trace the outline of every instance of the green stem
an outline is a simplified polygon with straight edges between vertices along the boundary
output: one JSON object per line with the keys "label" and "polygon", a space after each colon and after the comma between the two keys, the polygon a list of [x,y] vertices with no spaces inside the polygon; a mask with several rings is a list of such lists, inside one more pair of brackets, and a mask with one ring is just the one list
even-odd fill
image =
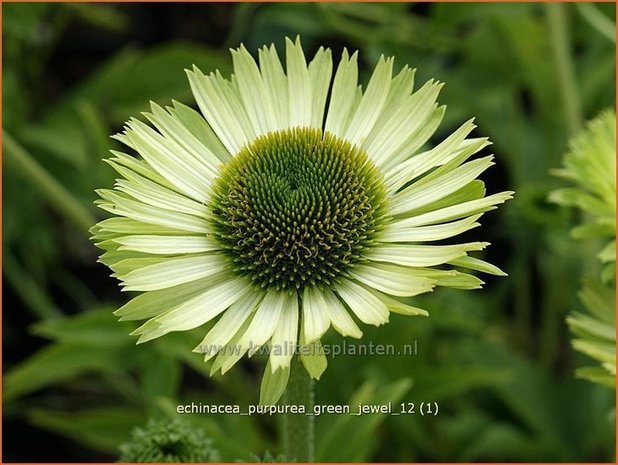
{"label": "green stem", "polygon": [[556,64],[559,83],[565,110],[565,117],[568,129],[571,134],[575,133],[582,127],[583,121],[582,111],[577,88],[573,63],[570,47],[570,41],[568,29],[566,5],[556,2],[545,4],[550,37],[550,43]]}
{"label": "green stem", "polygon": [[96,221],[93,215],[77,200],[54,178],[16,141],[4,130],[2,142],[3,151],[7,161],[11,163],[22,172],[23,175],[31,182],[32,186],[48,197],[51,203],[60,213],[64,215],[76,225],[87,232]]}
{"label": "green stem", "polygon": [[[286,413],[283,418],[283,447],[286,462],[314,462],[314,417],[310,415]],[[307,412],[312,412],[314,400],[313,381],[297,358],[292,360],[290,376],[284,397],[284,404],[289,405],[304,405]]]}

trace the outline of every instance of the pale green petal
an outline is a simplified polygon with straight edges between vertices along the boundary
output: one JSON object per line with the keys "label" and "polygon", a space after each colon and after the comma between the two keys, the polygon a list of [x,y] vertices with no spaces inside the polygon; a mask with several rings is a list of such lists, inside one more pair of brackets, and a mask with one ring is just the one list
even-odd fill
{"label": "pale green petal", "polygon": [[368,135],[373,128],[382,111],[388,95],[392,73],[393,58],[384,59],[382,56],[371,77],[366,90],[344,135],[345,139],[357,145],[363,146]]}
{"label": "pale green petal", "polygon": [[211,239],[204,236],[152,235],[131,235],[121,237],[113,240],[122,245],[119,250],[129,250],[153,254],[184,254],[208,252],[219,249],[221,247]]}
{"label": "pale green petal", "polygon": [[[109,151],[115,156],[109,159],[102,160],[108,164],[121,174],[128,172],[126,171],[134,172],[147,179],[166,188],[176,192],[179,192],[178,188],[164,177],[158,173],[145,161],[118,151],[112,150]],[[120,166],[124,167],[125,171],[121,171],[117,168]],[[123,136],[126,142],[130,142]]]}
{"label": "pale green petal", "polygon": [[465,256],[449,262],[452,265],[464,268],[467,268],[485,273],[500,276],[507,276],[507,274],[494,265],[479,259],[469,256]]}
{"label": "pale green petal", "polygon": [[507,191],[479,199],[465,202],[408,218],[393,221],[392,227],[398,230],[413,227],[429,225],[455,220],[464,217],[495,209],[495,205],[501,204],[512,198],[513,192]]}
{"label": "pale green petal", "polygon": [[389,173],[396,167],[400,165],[413,156],[424,146],[434,134],[442,122],[446,109],[446,105],[438,106],[436,104],[426,120],[421,122],[420,126],[414,131],[408,134],[404,143],[393,151],[388,157],[386,157],[381,167],[383,173]]}
{"label": "pale green petal", "polygon": [[197,139],[203,146],[208,148],[221,162],[226,162],[230,160],[232,155],[228,151],[208,124],[202,115],[190,107],[174,100],[172,100],[173,107],[166,107],[167,111],[178,119],[191,135]]}
{"label": "pale green petal", "polygon": [[405,266],[418,267],[423,267],[439,265],[464,256],[469,251],[476,251],[481,250],[486,247],[489,243],[479,242],[471,243],[439,246],[419,245],[402,245],[398,244],[388,245],[381,245],[373,248],[365,255],[369,260],[381,262],[387,262]]}
{"label": "pale green petal", "polygon": [[397,266],[380,263],[371,263],[358,266],[349,272],[350,276],[356,280],[370,287],[392,295],[407,297],[413,296],[433,290],[435,281],[428,278],[415,276],[404,267]]}
{"label": "pale green petal", "polygon": [[149,234],[171,235],[176,234],[185,234],[185,232],[181,230],[169,228],[161,226],[146,224],[129,218],[121,217],[113,217],[101,221],[97,225],[100,229],[101,232],[108,232],[116,234],[136,234],[140,233]]}
{"label": "pale green petal", "polygon": [[441,83],[429,81],[423,87],[413,94],[399,97],[398,107],[393,108],[391,112],[385,111],[378,122],[369,135],[363,147],[377,166],[382,167],[389,161],[391,156],[395,155],[406,142],[410,134],[416,132],[429,119],[436,107],[435,101],[442,87]]}
{"label": "pale green petal", "polygon": [[241,346],[249,346],[249,356],[253,355],[257,350],[271,338],[279,323],[283,309],[288,307],[294,305],[293,298],[285,292],[273,290],[269,290],[260,304],[252,321],[248,329],[243,336]]}
{"label": "pale green petal", "polygon": [[428,316],[429,314],[426,310],[416,307],[405,304],[392,297],[377,290],[369,287],[364,287],[377,298],[384,303],[390,312],[407,316]]}
{"label": "pale green petal", "polygon": [[332,58],[330,49],[325,49],[320,47],[314,58],[309,64],[308,69],[311,85],[312,99],[311,126],[321,128],[323,127],[325,106],[331,79],[332,71]]}
{"label": "pale green petal", "polygon": [[164,227],[182,231],[186,231],[200,233],[209,233],[209,230],[204,220],[191,215],[151,207],[146,205],[139,201],[133,200],[118,193],[108,190],[97,190],[97,193],[105,200],[94,202],[101,208],[115,215],[124,216],[140,222]]}
{"label": "pale green petal", "polygon": [[457,221],[441,224],[428,226],[412,227],[405,229],[393,229],[390,224],[386,226],[385,230],[379,235],[379,241],[388,243],[391,242],[395,243],[400,242],[424,242],[441,240],[455,236],[481,225],[476,222],[482,214],[477,214]]}
{"label": "pale green petal", "polygon": [[217,356],[212,365],[210,372],[211,376],[220,370],[223,375],[236,364],[246,353],[249,347],[248,345],[241,345],[244,336],[253,319],[255,312],[252,312],[240,326],[234,335],[229,341],[226,346],[219,351]]}
{"label": "pale green petal", "polygon": [[276,405],[284,393],[288,383],[290,372],[290,366],[288,365],[273,371],[270,359],[266,366],[263,377],[261,382],[259,403],[262,405]]}
{"label": "pale green petal", "polygon": [[234,336],[238,330],[253,313],[258,305],[264,297],[265,293],[261,291],[256,291],[247,293],[223,313],[221,317],[200,343],[193,351],[204,355],[204,361],[207,361],[222,350],[234,350],[230,347],[224,348]]}
{"label": "pale green petal", "polygon": [[493,165],[492,156],[489,156],[466,163],[455,169],[446,173],[436,177],[428,182],[421,182],[412,184],[411,186],[398,193],[392,198],[390,214],[396,215],[414,210],[422,207],[441,199],[463,187],[476,178],[484,171]]}
{"label": "pale green petal", "polygon": [[331,96],[325,126],[325,130],[342,137],[347,128],[351,113],[357,93],[358,69],[357,60],[358,55],[356,51],[350,58],[346,49],[344,49],[341,60],[338,66],[332,86]]}
{"label": "pale green petal", "polygon": [[348,280],[345,280],[335,286],[335,290],[348,306],[360,320],[367,324],[378,326],[388,322],[389,318],[389,312],[386,305],[363,287]]}
{"label": "pale green petal", "polygon": [[201,217],[205,217],[208,209],[204,203],[197,202],[185,196],[144,178],[124,168],[118,167],[118,171],[125,176],[126,179],[118,179],[115,186],[118,191],[126,193],[135,199],[154,207],[188,214]]}
{"label": "pale green petal", "polygon": [[288,85],[289,120],[290,127],[294,127],[298,126],[305,127],[311,125],[312,109],[312,103],[311,82],[304,54],[298,37],[294,43],[288,38],[286,38],[286,58]]}
{"label": "pale green petal", "polygon": [[295,352],[298,339],[298,317],[299,313],[297,296],[295,294],[294,297],[288,300],[282,309],[280,318],[271,340],[271,350],[269,358],[273,372],[278,369],[288,367]]}
{"label": "pale green petal", "polygon": [[193,159],[176,143],[170,140],[166,139],[150,127],[138,120],[132,119],[127,125],[126,136],[144,159],[160,174],[167,179],[182,192],[195,200],[202,201],[207,196],[211,184],[214,178],[214,174],[204,169],[202,165]]}
{"label": "pale green petal", "polygon": [[469,120],[443,141],[431,150],[415,155],[402,163],[385,172],[385,181],[389,192],[395,192],[405,185],[409,181],[425,173],[435,166],[439,166],[447,162],[461,151],[461,147],[467,135],[476,127],[473,123],[473,120]]}
{"label": "pale green petal", "polygon": [[348,336],[356,338],[361,338],[363,333],[356,324],[338,297],[329,289],[325,289],[321,291],[321,295],[324,299],[326,303],[331,323],[335,330],[344,336]]}
{"label": "pale green petal", "polygon": [[187,127],[171,113],[165,110],[155,103],[151,101],[151,109],[152,113],[143,113],[166,139],[174,142],[177,146],[181,148],[183,155],[187,157],[193,163],[200,166],[202,170],[214,178],[218,173],[221,165],[221,161],[213,152],[191,133]]}
{"label": "pale green petal", "polygon": [[[148,259],[131,259],[121,262],[114,268],[116,272],[114,276],[118,277],[122,282],[125,291],[148,291],[162,289],[214,275],[223,271],[228,267],[227,260],[217,253],[202,255],[192,255],[184,257],[164,258],[159,263],[151,264],[146,264]],[[123,272],[129,265],[133,270],[127,273]],[[129,261],[136,264],[128,264]]]}
{"label": "pale green petal", "polygon": [[289,121],[288,94],[286,90],[288,85],[286,76],[276,51],[274,44],[269,47],[264,46],[259,52],[259,59],[261,74],[273,104],[276,121],[273,128],[277,130],[289,127]]}
{"label": "pale green petal", "polygon": [[225,280],[183,303],[172,311],[156,317],[152,320],[157,324],[156,328],[149,328],[141,333],[138,343],[142,343],[173,331],[181,331],[193,329],[211,320],[234,303],[248,292],[253,292],[252,288],[244,278],[234,278]]}
{"label": "pale green petal", "polygon": [[231,50],[236,79],[242,100],[247,114],[256,134],[260,135],[276,129],[277,125],[274,105],[271,99],[258,67],[253,58],[246,49],[242,43],[238,50]]}
{"label": "pale green petal", "polygon": [[319,380],[327,366],[327,360],[321,344],[319,340],[317,340],[312,343],[308,344],[303,339],[301,334],[300,347],[300,360],[308,373],[314,379]]}
{"label": "pale green petal", "polygon": [[303,314],[302,325],[302,331],[304,339],[308,344],[321,337],[328,329],[330,325],[330,320],[328,312],[328,306],[321,291],[315,287],[310,286],[306,286],[302,295],[302,310]]}
{"label": "pale green petal", "polygon": [[167,289],[142,293],[134,298],[114,312],[114,315],[118,316],[121,321],[128,320],[139,320],[148,318],[171,311],[179,305],[201,293],[207,288],[221,280],[222,276],[213,276],[208,278],[203,279],[183,284]]}
{"label": "pale green petal", "polygon": [[186,70],[194,97],[200,109],[206,120],[229,153],[236,154],[240,149],[256,136],[251,127],[245,112],[237,98],[229,93],[230,83],[222,78],[219,74],[206,76],[195,66],[192,71]]}

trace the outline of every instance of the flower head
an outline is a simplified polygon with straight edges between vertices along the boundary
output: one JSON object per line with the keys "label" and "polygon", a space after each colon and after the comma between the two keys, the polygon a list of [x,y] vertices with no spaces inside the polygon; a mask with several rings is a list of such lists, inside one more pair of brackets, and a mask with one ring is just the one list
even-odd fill
{"label": "flower head", "polygon": [[555,170],[554,174],[571,182],[575,186],[555,190],[548,195],[551,201],[569,207],[576,207],[587,214],[583,223],[572,230],[572,237],[579,239],[602,239],[606,243],[597,255],[603,266],[600,278],[587,277],[584,281],[584,288],[577,294],[589,313],[573,312],[565,319],[573,334],[572,345],[574,349],[598,361],[600,365],[577,368],[576,376],[613,388],[616,384],[616,295],[615,291],[616,263],[616,113],[608,109],[588,123],[587,127],[572,138],[561,169]]}
{"label": "flower head", "polygon": [[[401,302],[399,298],[417,295],[441,286],[463,289],[480,288],[482,280],[458,270],[464,268],[500,275],[500,269],[468,254],[486,247],[484,242],[446,244],[442,242],[477,226],[480,216],[511,197],[511,191],[485,197],[484,183],[475,178],[492,165],[492,156],[467,160],[490,143],[484,138],[467,138],[475,126],[469,120],[438,145],[424,149],[446,110],[435,102],[442,84],[430,80],[413,93],[414,70],[406,66],[393,78],[393,59],[380,59],[364,91],[358,84],[357,55],[344,51],[333,78],[331,50],[320,48],[308,65],[299,41],[287,40],[285,71],[274,46],[261,48],[257,63],[243,46],[232,52],[235,73],[229,80],[216,73],[206,76],[196,68],[186,73],[201,114],[177,102],[165,109],[152,103],[152,112],[143,114],[155,128],[133,118],[116,138],[139,154],[141,159],[118,152],[108,161],[122,176],[113,190],[101,190],[99,206],[115,215],[93,228],[99,246],[106,250],[100,260],[109,266],[126,290],[143,292],[115,313],[124,320],[148,320],[134,332],[142,343],[173,331],[190,330],[219,317],[198,348],[208,360],[216,356],[212,371],[228,371],[247,351],[250,355],[265,344],[271,347],[263,390],[284,387],[295,345],[316,347],[330,325],[344,336],[361,337],[362,333],[354,318],[372,326],[387,323],[390,312],[423,316],[427,312]],[[299,352],[310,375],[318,379],[327,364],[323,355],[317,350]]]}

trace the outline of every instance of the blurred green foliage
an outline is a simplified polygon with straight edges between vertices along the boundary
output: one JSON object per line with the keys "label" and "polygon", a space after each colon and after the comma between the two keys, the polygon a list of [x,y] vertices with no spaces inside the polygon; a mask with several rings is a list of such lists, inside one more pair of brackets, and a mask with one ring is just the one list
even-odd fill
{"label": "blurred green foliage", "polygon": [[[476,235],[492,242],[487,258],[510,274],[508,278],[489,279],[485,291],[469,292],[442,290],[414,302],[432,313],[422,320],[394,316],[388,326],[365,330],[365,340],[398,347],[418,341],[417,356],[342,356],[334,359],[316,387],[318,404],[438,402],[441,412],[435,417],[414,415],[353,417],[324,415],[316,419],[318,461],[612,461],[614,457],[614,392],[572,377],[579,356],[570,349],[564,319],[568,309],[576,307],[581,271],[596,259],[596,244],[574,245],[567,232],[579,219],[573,212],[545,202],[548,192],[561,185],[548,171],[559,165],[569,137],[588,119],[615,103],[615,46],[605,27],[616,21],[614,4],[590,4],[582,9],[571,4],[426,3],[422,4],[335,3],[194,5],[3,3],[3,126],[4,426],[4,461],[100,461],[117,459],[119,445],[150,417],[174,417],[177,403],[256,404],[263,359],[250,359],[223,377],[208,378],[209,366],[191,351],[207,328],[174,335],[135,348],[130,323],[118,323],[110,312],[127,299],[96,262],[96,250],[88,241],[87,226],[100,217],[92,204],[95,188],[112,185],[114,174],[101,160],[116,143],[108,137],[127,119],[147,109],[150,99],[165,105],[174,99],[193,105],[183,69],[196,63],[203,71],[232,69],[227,48],[244,42],[249,50],[273,41],[281,50],[284,37],[300,34],[307,50],[329,45],[337,58],[344,46],[359,50],[364,81],[380,54],[396,55],[396,66],[417,66],[417,83],[434,77],[446,83],[439,101],[449,106],[435,143],[466,119],[476,115],[477,133],[491,137],[498,164],[485,178],[489,191],[516,190],[516,199],[500,211],[488,214]],[[226,415],[192,415],[185,418],[204,429],[225,462],[279,452],[276,418]],[[326,343],[342,342],[331,332]]]}

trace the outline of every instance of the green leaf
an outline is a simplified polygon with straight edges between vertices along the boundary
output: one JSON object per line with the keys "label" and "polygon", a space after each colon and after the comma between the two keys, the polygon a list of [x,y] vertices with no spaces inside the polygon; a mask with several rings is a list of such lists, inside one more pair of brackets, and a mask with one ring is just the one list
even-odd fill
{"label": "green leaf", "polygon": [[97,371],[114,372],[122,369],[126,355],[122,355],[124,351],[105,350],[74,344],[55,344],[43,348],[21,363],[8,370],[4,378],[3,400],[8,401],[45,387],[70,380],[84,373]]}
{"label": "green leaf", "polygon": [[108,307],[82,313],[70,318],[46,320],[33,325],[32,332],[36,335],[48,338],[64,344],[92,347],[108,348],[119,347],[127,347],[133,345],[134,341],[128,335],[136,326],[131,323],[119,323],[112,312],[114,308]]}
{"label": "green leaf", "polygon": [[[319,417],[316,426],[316,462],[360,462],[367,461],[371,452],[378,443],[379,438],[375,432],[388,415],[383,414],[365,414],[358,416],[343,414],[335,417],[327,416]],[[401,380],[381,386],[373,380],[366,381],[356,392],[349,403],[351,413],[358,411],[358,404],[385,405],[389,403],[397,404],[409,390],[412,385],[411,379],[402,379]],[[398,408],[395,404],[393,408]]]}
{"label": "green leaf", "polygon": [[137,425],[143,424],[146,420],[145,416],[142,412],[126,407],[115,407],[107,406],[94,409],[90,409],[73,412],[57,411],[45,409],[34,409],[28,412],[28,416],[31,422],[38,426],[68,437],[85,446],[114,455],[118,454],[118,447],[130,437],[131,430]]}

